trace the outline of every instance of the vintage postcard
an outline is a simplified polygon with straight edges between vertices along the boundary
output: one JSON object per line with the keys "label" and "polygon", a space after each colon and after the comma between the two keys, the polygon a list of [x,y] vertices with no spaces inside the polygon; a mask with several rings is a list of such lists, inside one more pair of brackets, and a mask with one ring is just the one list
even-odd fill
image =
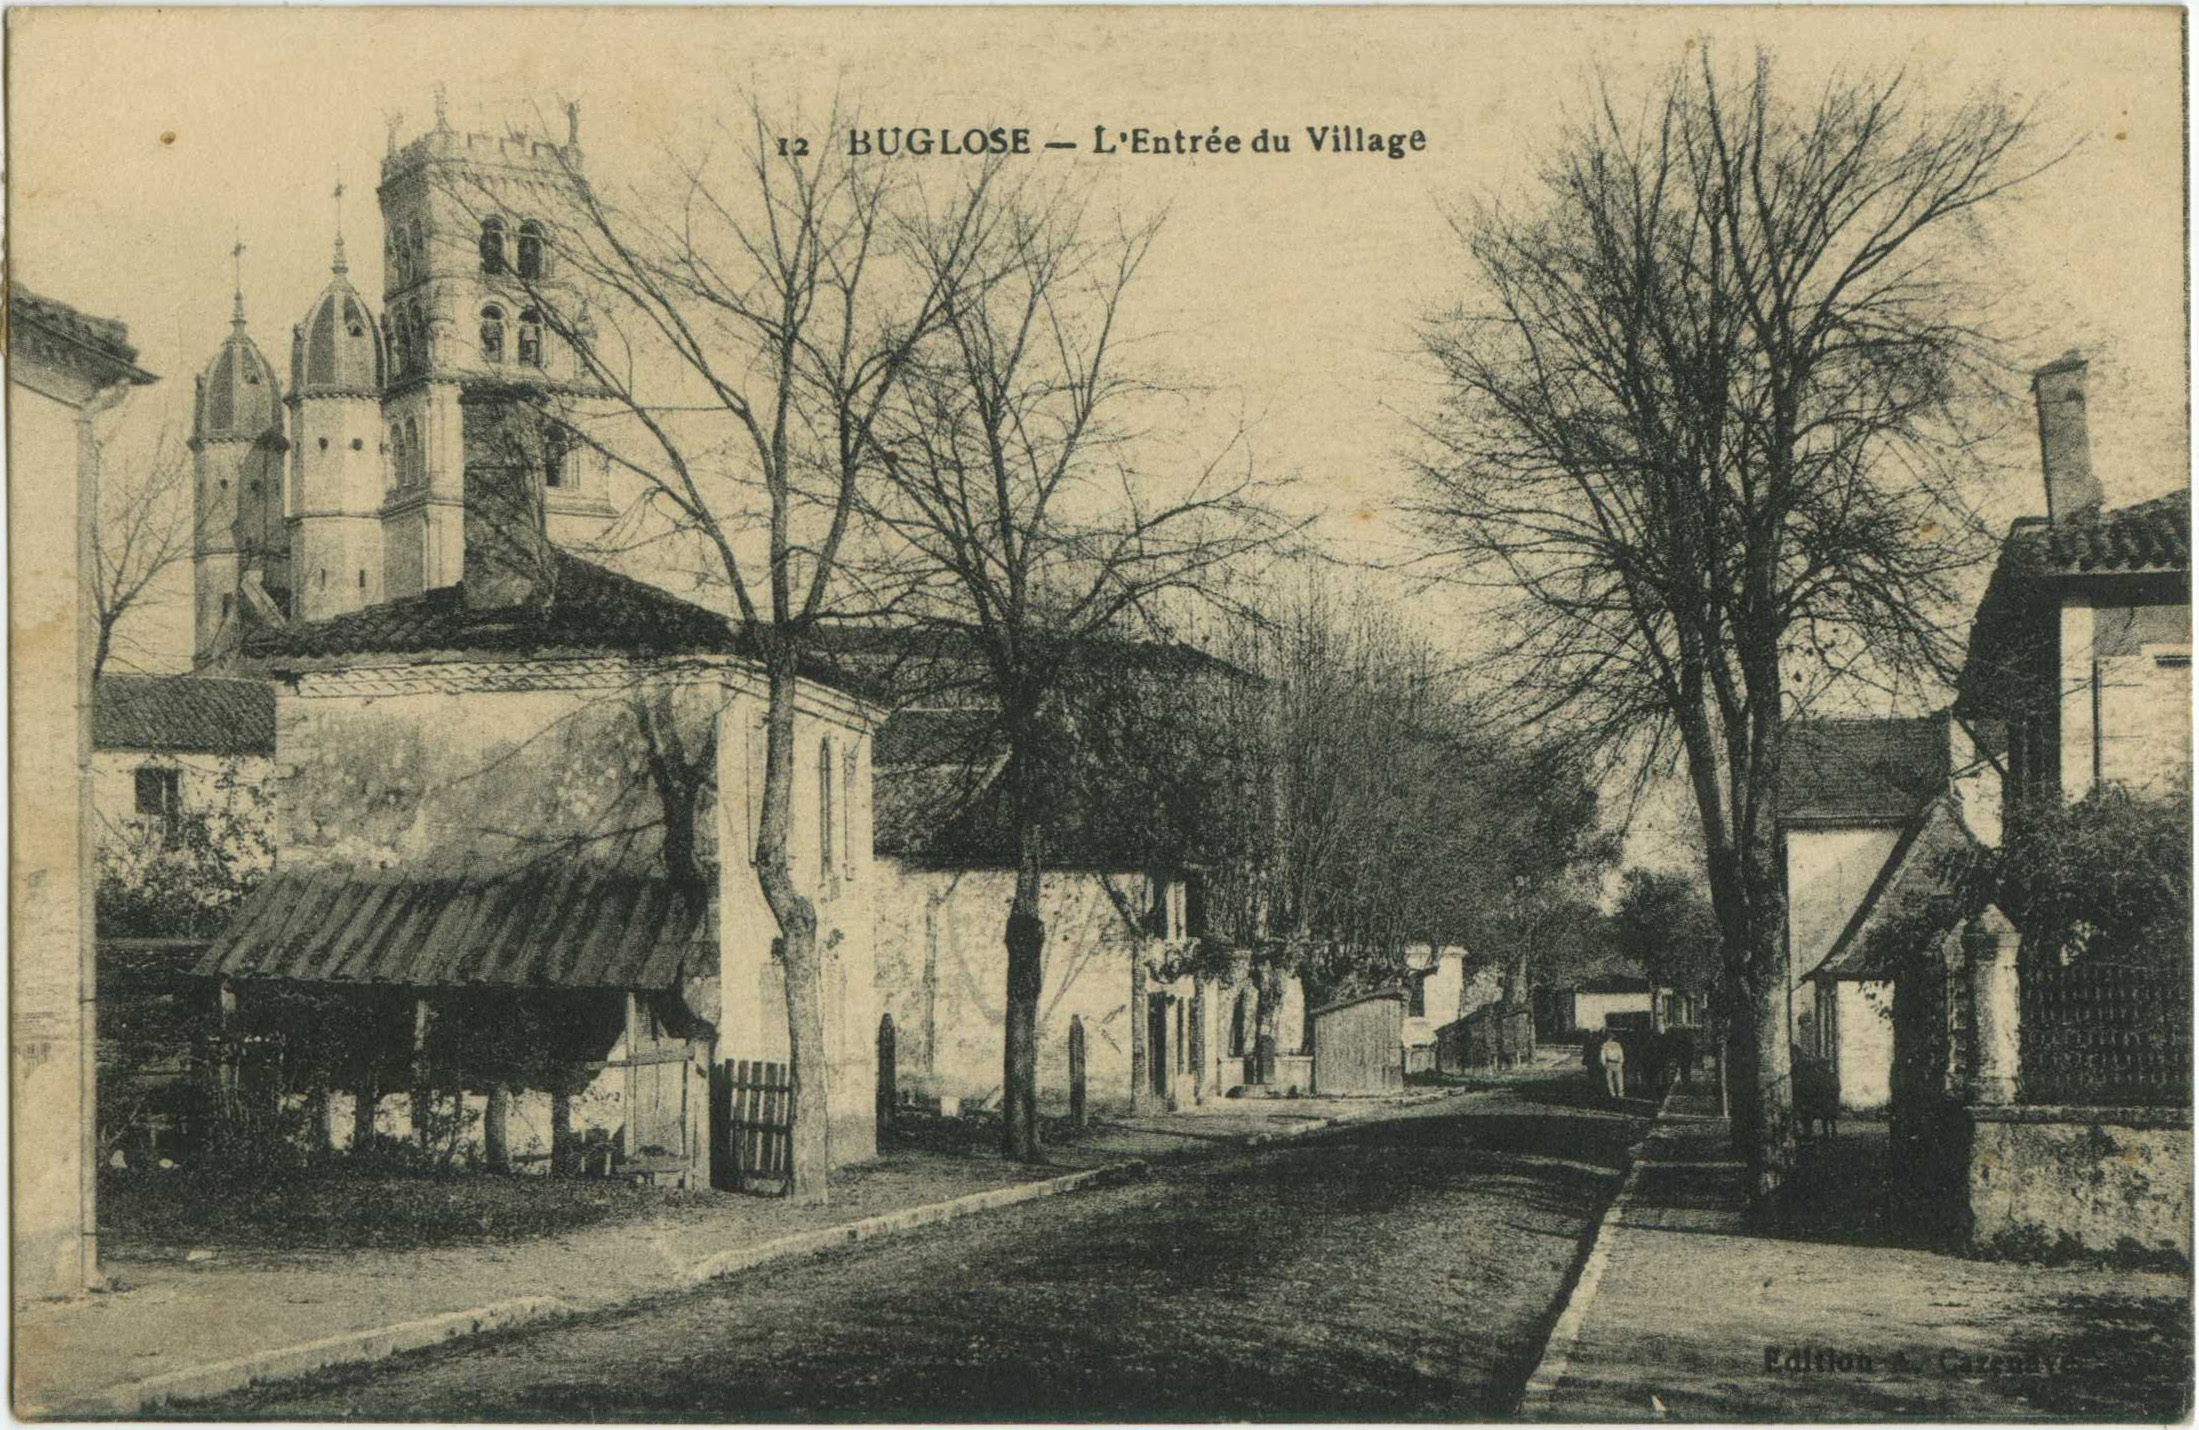
{"label": "vintage postcard", "polygon": [[2192,1414],[2192,689],[2186,13],[2173,7],[15,8],[6,21],[12,1402],[24,1419],[650,1422],[2173,1421]]}

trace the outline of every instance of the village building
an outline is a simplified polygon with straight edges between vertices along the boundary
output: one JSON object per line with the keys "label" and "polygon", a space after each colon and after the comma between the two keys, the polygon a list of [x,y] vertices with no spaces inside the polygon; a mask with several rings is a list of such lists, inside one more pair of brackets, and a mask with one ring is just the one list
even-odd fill
{"label": "village building", "polygon": [[1569,984],[1533,990],[1536,1029],[1545,1039],[1572,1040],[1610,1028],[1693,1025],[1701,1021],[1704,1001],[1697,995],[1653,984],[1646,976],[1621,968],[1607,968]]}
{"label": "village building", "polygon": [[[101,938],[188,938],[204,932],[183,905],[215,906],[226,892],[266,868],[273,818],[267,799],[274,755],[275,693],[265,680],[111,673],[101,676],[94,694],[92,779],[102,885]],[[165,917],[155,906],[116,908],[112,891],[171,884],[175,914]],[[171,879],[160,880],[161,867],[187,861]],[[203,875],[203,887],[189,885]]]}
{"label": "village building", "polygon": [[[1958,930],[1911,952],[1896,991],[1893,1132],[1913,1178],[1943,1195],[1975,1248],[2050,1246],[2123,1254],[2190,1256],[2192,1207],[2190,941],[2166,948],[2073,947],[2019,928],[2003,909],[1989,905]],[[2093,469],[2086,411],[2087,362],[2072,352],[2034,374],[2047,514],[2013,523],[1972,626],[1957,708],[1968,722],[2007,731],[2002,830],[2014,840],[2037,813],[2111,787],[2176,804],[2187,819],[2191,753],[2190,489],[2110,510]]]}
{"label": "village building", "polygon": [[1841,1106],[1852,1111],[1881,1111],[1891,1095],[1893,971],[1873,937],[1892,917],[1936,895],[1945,856],[1976,841],[1966,825],[1957,783],[1957,746],[1965,744],[1949,715],[1913,718],[1835,718],[1794,721],[1787,727],[1779,815],[1787,909],[1790,1038],[1801,1054],[1833,1067]]}
{"label": "village building", "polygon": [[[1007,917],[1016,877],[1012,835],[1001,812],[1002,753],[991,743],[989,710],[965,707],[902,710],[885,723],[877,742],[877,974],[882,1016],[891,1020],[899,1092],[908,1099],[948,1112],[997,1106],[1004,1075]],[[1191,872],[1155,875],[1143,851],[1100,818],[1062,818],[1051,826],[1040,904],[1047,934],[1038,1037],[1039,1101],[1051,1115],[1069,1108],[1071,1025],[1081,1029],[1088,1107],[1099,1111],[1188,1102],[1242,1082],[1251,1038],[1245,1009],[1172,969],[1199,936]]]}
{"label": "village building", "polygon": [[187,1158],[202,1070],[196,1060],[215,1021],[215,999],[195,968],[209,941],[273,862],[273,812],[268,797],[274,755],[275,693],[264,680],[108,673],[96,683],[93,714],[92,805],[96,826],[101,1161],[130,1164]]}
{"label": "village building", "polygon": [[9,532],[11,629],[47,635],[11,642],[10,712],[10,1017],[12,1152],[12,1292],[18,1298],[73,1294],[97,1283],[96,1118],[97,981],[92,908],[95,845],[90,796],[92,617],[85,600],[100,469],[97,420],[155,377],[140,368],[124,322],[96,317],[10,282],[7,295],[8,460],[24,492],[35,482],[36,499],[12,503]]}

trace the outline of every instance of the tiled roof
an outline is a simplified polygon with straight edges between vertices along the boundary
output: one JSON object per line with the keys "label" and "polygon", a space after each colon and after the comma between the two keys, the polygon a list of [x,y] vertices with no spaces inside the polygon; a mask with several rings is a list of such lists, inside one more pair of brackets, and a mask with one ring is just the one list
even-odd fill
{"label": "tiled roof", "polygon": [[2055,522],[2034,518],[2019,520],[2011,530],[2001,561],[2017,560],[2028,574],[2053,576],[2106,572],[2131,573],[2190,572],[2191,491],[2187,488],[2115,510],[2089,512]]}
{"label": "tiled roof", "polygon": [[202,957],[195,971],[209,976],[417,986],[496,985],[653,989],[673,986],[697,949],[706,909],[702,901],[682,894],[661,877],[571,865],[486,880],[309,870],[277,871],[249,894],[226,929]]}
{"label": "tiled roof", "polygon": [[36,326],[114,364],[134,381],[151,382],[154,378],[135,367],[139,351],[127,341],[128,326],[121,320],[97,317],[81,311],[68,304],[33,293],[17,283],[9,283],[7,297],[10,329],[20,325]]}
{"label": "tiled roof", "polygon": [[95,749],[272,755],[275,741],[275,700],[272,688],[264,682],[244,679],[106,674],[97,683],[94,700],[93,737]]}
{"label": "tiled roof", "polygon": [[361,655],[451,653],[538,654],[557,653],[673,653],[734,652],[738,646],[727,618],[649,585],[561,551],[557,557],[555,595],[547,602],[481,610],[469,608],[462,585],[442,588],[414,597],[379,604],[316,622],[253,632],[243,644],[246,657],[259,660],[335,661]]}
{"label": "tiled roof", "polygon": [[1829,952],[1808,977],[1830,979],[1874,979],[1894,976],[1902,959],[1916,950],[1885,948],[1872,936],[1892,919],[1920,909],[1933,900],[1951,893],[1944,880],[1947,857],[1978,844],[1947,797],[1933,801],[1909,823]]}
{"label": "tiled roof", "polygon": [[1948,731],[1944,716],[1885,718],[1798,720],[1787,727],[1782,755],[1783,786],[1778,811],[1783,823],[1884,825],[1908,822],[1925,802],[1945,791],[1950,775]]}
{"label": "tiled roof", "polygon": [[2160,497],[2113,510],[2082,514],[2057,522],[2035,517],[2018,519],[2009,532],[1970,631],[1957,708],[1978,716],[1999,716],[2038,696],[2037,677],[2026,670],[2031,663],[2051,656],[2053,634],[2048,625],[2057,586],[2103,577],[2156,589],[2135,599],[2158,601],[2189,600],[2191,511],[2189,487]]}

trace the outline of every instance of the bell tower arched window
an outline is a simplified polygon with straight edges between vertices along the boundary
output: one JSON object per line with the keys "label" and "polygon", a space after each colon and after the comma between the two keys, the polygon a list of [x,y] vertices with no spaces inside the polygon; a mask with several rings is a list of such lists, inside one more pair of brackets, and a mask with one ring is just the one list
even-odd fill
{"label": "bell tower arched window", "polygon": [[406,417],[404,427],[404,449],[406,456],[406,480],[415,484],[425,483],[425,455],[416,418]]}
{"label": "bell tower arched window", "polygon": [[394,375],[402,376],[412,368],[409,322],[405,313],[400,309],[393,316],[385,315],[385,323],[389,325],[389,355]]}
{"label": "bell tower arched window", "polygon": [[518,361],[524,365],[540,368],[544,365],[540,316],[537,310],[528,309],[521,312],[517,348]]}
{"label": "bell tower arched window", "polygon": [[504,312],[498,305],[490,304],[482,309],[480,320],[480,348],[482,359],[490,363],[501,363],[504,358]]}
{"label": "bell tower arched window", "polygon": [[407,228],[407,245],[409,249],[409,267],[412,272],[422,277],[426,276],[429,268],[424,224],[420,218],[414,218]]}
{"label": "bell tower arched window", "polygon": [[402,485],[405,479],[405,455],[400,424],[394,421],[389,424],[386,444],[387,458],[385,482],[386,489],[393,490]]}
{"label": "bell tower arched window", "polygon": [[479,243],[480,264],[483,274],[498,275],[506,271],[505,224],[500,217],[492,215],[482,220]]}
{"label": "bell tower arched window", "polygon": [[518,276],[524,280],[539,279],[543,274],[543,245],[541,224],[530,219],[520,222],[518,229],[517,258]]}

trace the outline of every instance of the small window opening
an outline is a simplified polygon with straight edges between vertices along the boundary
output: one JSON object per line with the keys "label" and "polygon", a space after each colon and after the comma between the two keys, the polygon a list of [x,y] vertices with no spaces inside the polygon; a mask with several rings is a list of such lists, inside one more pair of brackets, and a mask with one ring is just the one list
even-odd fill
{"label": "small window opening", "polygon": [[501,274],[506,270],[505,226],[501,218],[492,216],[482,221],[479,243],[480,266],[483,273],[492,275]]}
{"label": "small window opening", "polygon": [[526,220],[520,224],[518,232],[518,275],[523,279],[537,279],[542,276],[543,244],[540,224],[533,220]]}

